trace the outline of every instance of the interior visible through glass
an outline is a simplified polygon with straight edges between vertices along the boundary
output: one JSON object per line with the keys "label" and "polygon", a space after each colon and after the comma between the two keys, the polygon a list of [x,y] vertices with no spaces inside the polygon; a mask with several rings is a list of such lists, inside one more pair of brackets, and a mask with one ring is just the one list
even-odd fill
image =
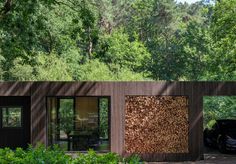
{"label": "interior visible through glass", "polygon": [[109,99],[106,97],[71,97],[67,98],[61,97],[47,97],[48,123],[48,145],[58,144],[63,150],[70,151],[86,151],[89,149],[93,149],[97,151],[109,151],[109,116]]}

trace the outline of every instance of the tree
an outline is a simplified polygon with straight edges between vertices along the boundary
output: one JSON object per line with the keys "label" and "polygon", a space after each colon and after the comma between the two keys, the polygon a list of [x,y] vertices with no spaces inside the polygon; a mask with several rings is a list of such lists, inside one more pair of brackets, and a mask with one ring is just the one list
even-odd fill
{"label": "tree", "polygon": [[102,62],[107,63],[107,64],[109,68],[112,72],[119,72],[117,71],[119,68],[124,69],[128,69],[132,71],[140,73],[141,72],[145,72],[146,63],[144,63],[150,59],[150,55],[144,45],[139,41],[138,42],[138,38],[134,38],[134,40],[130,41],[128,34],[124,33],[122,29],[121,30],[113,31],[113,33],[111,34],[104,35],[100,40],[100,44],[96,58],[100,59]]}
{"label": "tree", "polygon": [[101,81],[109,80],[113,80],[113,76],[111,71],[109,69],[104,63],[100,62],[96,59],[87,62],[79,67],[77,74],[78,76],[78,80],[85,81],[91,80],[92,81],[100,80]]}
{"label": "tree", "polygon": [[236,30],[236,26],[235,28],[236,20],[236,10],[235,12],[236,4],[236,0],[222,0],[217,2],[215,6],[211,22],[211,34],[213,41],[214,45],[213,43],[214,52],[209,60],[209,66],[211,66],[211,71],[209,74],[209,79],[220,80],[235,80],[236,78],[236,34],[235,36]]}
{"label": "tree", "polygon": [[17,58],[13,61],[13,65],[10,69],[9,72],[11,75],[10,79],[15,80],[26,81],[31,80],[35,80],[35,76],[33,72],[34,72],[33,67],[30,65],[25,63],[23,59],[19,57]]}
{"label": "tree", "polygon": [[9,71],[12,80],[41,80],[39,81],[48,80],[64,80],[62,81],[72,80],[71,72],[70,72],[69,68],[65,62],[61,59],[56,56],[58,55],[52,54],[49,55],[41,53],[35,57],[31,59],[31,65],[26,62],[21,58],[20,57],[15,59],[13,63],[14,64],[10,70]]}
{"label": "tree", "polygon": [[4,75],[3,66],[2,64],[4,61],[5,60],[3,56],[2,57],[0,53],[0,81],[3,80],[4,80],[3,75]]}
{"label": "tree", "polygon": [[198,23],[195,21],[190,21],[186,27],[186,31],[182,33],[183,43],[182,41],[183,51],[184,55],[186,59],[186,65],[184,75],[186,79],[193,80],[198,80],[205,79],[206,73],[209,69],[207,65],[207,61],[212,53],[212,50],[211,45],[212,41],[208,30],[208,27],[203,25],[203,21],[202,23]]}
{"label": "tree", "polygon": [[[92,9],[88,10],[89,8],[86,2],[80,5],[80,0],[77,1],[76,5],[70,3],[73,1],[63,0],[59,1],[55,0],[51,1],[47,0],[43,1],[36,1],[28,0],[23,2],[16,1],[12,1],[11,10],[7,12],[7,14],[2,15],[0,19],[0,48],[3,56],[6,60],[2,63],[4,72],[4,79],[8,80],[11,78],[11,74],[10,70],[15,59],[19,57],[23,59],[25,64],[32,65],[30,60],[40,53],[50,54],[54,51],[58,56],[56,57],[64,56],[64,57],[72,51],[75,59],[77,59],[76,63],[77,65],[81,63],[83,54],[87,55],[88,53],[87,48],[91,40],[88,40],[87,30],[89,26],[95,25],[97,21],[93,21],[94,18],[92,13]],[[90,22],[96,22],[90,25]]]}
{"label": "tree", "polygon": [[234,96],[219,96],[217,97],[204,97],[204,103],[203,101],[204,107],[204,128],[211,120],[224,119],[235,119],[236,117],[236,106],[235,101],[236,103],[236,97]]}
{"label": "tree", "polygon": [[28,0],[20,2],[18,1],[6,0],[4,6],[2,1],[0,6],[3,6],[0,18],[0,48],[3,56],[6,60],[3,64],[3,68],[5,72],[4,77],[9,80],[9,75],[8,71],[11,67],[15,58],[20,57],[26,59],[30,56],[29,52],[33,50],[41,50],[45,48],[40,42],[43,38],[47,38],[47,32],[40,33],[41,29],[45,29],[45,16],[42,11],[46,2],[48,1],[36,1]]}
{"label": "tree", "polygon": [[143,80],[144,78],[141,73],[136,73],[126,68],[115,67],[118,68],[114,71],[111,71],[107,65],[105,63],[101,62],[97,59],[93,60],[92,60],[80,66],[79,70],[78,71],[78,80],[85,81],[127,81],[127,80],[132,81]]}
{"label": "tree", "polygon": [[[89,0],[44,0],[40,1],[28,0],[22,1],[6,0],[0,2],[0,77],[4,80],[77,80],[85,79],[100,80],[119,80],[124,79],[137,80],[150,78],[156,80],[234,80],[236,75],[235,66],[236,53],[235,32],[235,0],[225,0],[217,1],[215,6],[205,1],[201,1],[190,5],[186,3],[177,3],[173,0],[103,0],[99,1]],[[54,72],[49,65],[51,61],[55,67]],[[43,67],[49,69],[48,74]]]}

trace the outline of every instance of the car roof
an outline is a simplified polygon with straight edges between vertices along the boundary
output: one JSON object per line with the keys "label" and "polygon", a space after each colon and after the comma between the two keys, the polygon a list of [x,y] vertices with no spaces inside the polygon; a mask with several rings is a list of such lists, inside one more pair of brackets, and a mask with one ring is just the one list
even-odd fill
{"label": "car roof", "polygon": [[217,119],[219,120],[215,120],[218,122],[236,122],[236,119]]}
{"label": "car roof", "polygon": [[236,126],[236,120],[232,119],[223,119],[221,120],[216,120],[216,125],[217,123],[220,127],[229,129],[230,128],[236,128],[235,124]]}

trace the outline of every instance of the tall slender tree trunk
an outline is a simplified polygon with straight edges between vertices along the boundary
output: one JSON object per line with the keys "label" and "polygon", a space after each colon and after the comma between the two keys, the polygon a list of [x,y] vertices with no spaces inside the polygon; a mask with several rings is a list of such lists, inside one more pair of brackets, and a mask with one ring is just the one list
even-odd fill
{"label": "tall slender tree trunk", "polygon": [[88,58],[91,59],[92,55],[93,44],[91,34],[91,29],[89,26],[88,33],[88,37],[89,41],[88,46]]}

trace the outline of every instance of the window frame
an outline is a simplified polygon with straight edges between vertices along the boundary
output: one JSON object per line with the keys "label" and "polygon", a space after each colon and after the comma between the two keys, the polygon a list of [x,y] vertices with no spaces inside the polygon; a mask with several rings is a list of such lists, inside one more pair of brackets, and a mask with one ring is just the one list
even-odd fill
{"label": "window frame", "polygon": [[[7,106],[0,106],[0,128],[3,129],[23,129],[24,125],[23,116],[23,106],[15,106],[17,105],[13,106],[9,105]],[[21,122],[20,126],[14,127],[9,126],[5,127],[3,125],[3,109],[5,108],[7,109],[12,108],[20,108],[20,124]]]}
{"label": "window frame", "polygon": [[[103,153],[110,152],[111,150],[111,109],[111,103],[112,99],[110,95],[106,95],[90,96],[85,95],[75,96],[61,96],[63,95],[58,96],[50,95],[45,97],[46,99],[46,121],[46,139],[46,146],[48,147],[52,145],[49,145],[49,140],[48,142],[49,135],[48,130],[49,124],[48,126],[49,117],[48,119],[49,114],[48,103],[48,98],[55,98],[57,99],[57,105],[58,105],[59,105],[59,101],[58,100],[63,99],[74,99],[74,109],[75,111],[75,107],[76,103],[75,104],[76,98],[81,97],[97,97],[98,99],[98,107],[99,105],[99,99],[104,98],[108,99],[108,139],[109,147],[107,151],[95,151],[99,153]],[[86,151],[76,151],[77,152],[84,153],[88,152]],[[72,150],[68,151],[65,152],[75,152],[75,151]],[[98,117],[98,127],[100,123]],[[58,106],[57,106],[57,108],[56,110],[58,114]],[[100,112],[99,110],[99,106],[98,108],[98,112]]]}

